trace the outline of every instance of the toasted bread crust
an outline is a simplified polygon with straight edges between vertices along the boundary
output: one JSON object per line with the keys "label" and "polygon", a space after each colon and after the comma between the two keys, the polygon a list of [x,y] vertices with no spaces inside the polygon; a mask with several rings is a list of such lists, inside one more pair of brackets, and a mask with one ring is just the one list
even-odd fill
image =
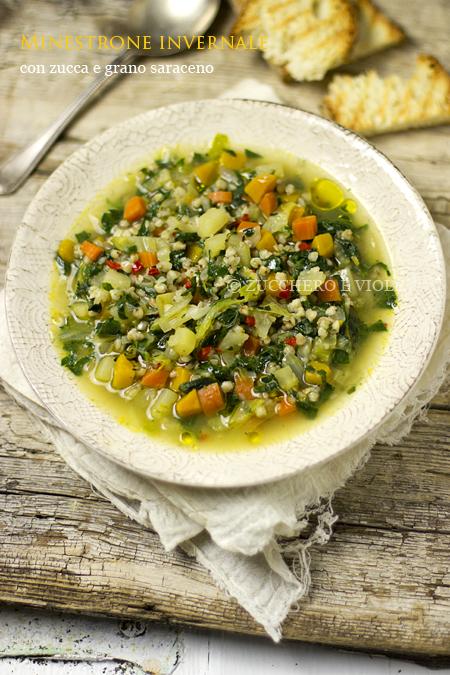
{"label": "toasted bread crust", "polygon": [[349,57],[356,35],[356,22],[354,9],[348,0],[248,0],[242,10],[232,30],[236,34],[267,35],[268,43],[263,56],[272,64],[280,67],[292,78],[298,81],[322,79],[328,70],[344,63]]}
{"label": "toasted bread crust", "polygon": [[421,53],[417,58],[415,69],[409,79],[403,79],[394,74],[382,79],[374,70],[355,77],[348,75],[336,75],[329,87],[328,93],[323,102],[324,110],[328,117],[342,125],[365,135],[371,135],[417,127],[431,126],[450,123],[450,76],[436,58]]}
{"label": "toasted bread crust", "polygon": [[350,56],[349,61],[354,61],[400,43],[405,39],[405,34],[403,30],[373,4],[371,0],[353,0],[357,14],[358,34],[352,49]]}

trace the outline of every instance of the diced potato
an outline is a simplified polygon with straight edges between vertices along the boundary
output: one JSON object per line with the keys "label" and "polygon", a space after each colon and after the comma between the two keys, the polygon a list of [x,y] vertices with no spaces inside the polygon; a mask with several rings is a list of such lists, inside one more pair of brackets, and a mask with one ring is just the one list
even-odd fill
{"label": "diced potato", "polygon": [[106,383],[110,382],[112,376],[114,371],[114,357],[110,356],[105,356],[99,361],[95,372],[95,378],[101,382]]}
{"label": "diced potato", "polygon": [[284,229],[291,221],[291,217],[290,215],[295,208],[294,204],[290,203],[283,203],[274,215],[269,216],[264,224],[264,228],[274,233],[278,232]]}
{"label": "diced potato", "polygon": [[179,416],[184,418],[193,416],[201,413],[202,410],[197,390],[193,389],[181,398],[178,401],[176,405],[176,411]]}
{"label": "diced potato", "polygon": [[334,241],[332,235],[329,233],[324,233],[315,236],[312,242],[312,248],[316,249],[320,255],[327,258],[332,256],[334,252]]}
{"label": "diced potato", "polygon": [[241,326],[235,326],[230,330],[228,331],[222,340],[219,344],[221,350],[225,351],[230,350],[238,351],[247,340],[248,336],[247,334]]}
{"label": "diced potato", "polygon": [[221,207],[217,208],[209,208],[203,215],[199,217],[198,226],[198,232],[201,237],[204,238],[210,237],[220,231],[230,220],[230,216],[224,208]]}
{"label": "diced potato", "polygon": [[226,248],[226,243],[229,232],[225,232],[223,233],[219,233],[208,238],[205,243],[205,251],[213,258],[218,256],[220,252]]}
{"label": "diced potato", "polygon": [[155,252],[157,247],[155,237],[145,236],[113,236],[111,239],[113,246],[120,251],[127,251],[131,246],[136,246],[138,252],[150,251]]}
{"label": "diced potato", "polygon": [[285,366],[274,371],[274,375],[278,382],[280,386],[283,390],[288,391],[298,387],[299,383],[298,379],[292,370],[289,366]]}
{"label": "diced potato", "polygon": [[259,204],[263,196],[268,192],[274,190],[277,180],[276,176],[271,174],[269,175],[260,175],[255,177],[249,181],[244,190],[247,195],[256,203]]}
{"label": "diced potato", "polygon": [[211,185],[214,181],[218,174],[218,161],[211,161],[200,165],[195,168],[193,172],[197,180],[202,184],[206,186]]}
{"label": "diced potato", "polygon": [[127,359],[124,354],[120,354],[117,358],[114,365],[114,371],[112,383],[113,388],[118,389],[123,389],[131,385],[134,379],[134,371],[132,362]]}
{"label": "diced potato", "polygon": [[74,241],[67,239],[65,239],[60,242],[57,253],[64,261],[68,263],[72,263],[74,259]]}
{"label": "diced potato", "polygon": [[166,310],[169,305],[173,305],[175,293],[173,292],[167,292],[169,293],[158,294],[155,299],[156,304],[160,315],[163,316]]}
{"label": "diced potato", "polygon": [[196,337],[195,333],[186,327],[182,326],[176,329],[173,335],[171,335],[168,341],[169,346],[175,350],[180,356],[186,356],[192,353],[196,345]]}
{"label": "diced potato", "polygon": [[177,394],[170,389],[164,388],[161,391],[150,407],[149,411],[152,418],[156,420],[172,416],[172,409],[177,399]]}
{"label": "diced potato", "polygon": [[239,256],[242,264],[246,267],[250,267],[250,263],[251,257],[250,248],[246,242],[242,241],[242,237],[235,233],[231,234],[228,240],[228,246],[231,246],[236,249]]}
{"label": "diced potato", "polygon": [[102,283],[109,283],[114,289],[121,290],[126,290],[131,287],[131,282],[130,277],[126,274],[117,271],[113,269],[108,269],[104,275],[102,279]]}
{"label": "diced potato", "polygon": [[226,168],[232,170],[239,170],[244,166],[246,162],[246,158],[244,152],[236,152],[233,154],[225,150],[224,150],[220,156],[220,164]]}
{"label": "diced potato", "polygon": [[326,280],[326,274],[317,268],[313,268],[301,272],[296,281],[296,287],[300,295],[307,296],[316,291]]}

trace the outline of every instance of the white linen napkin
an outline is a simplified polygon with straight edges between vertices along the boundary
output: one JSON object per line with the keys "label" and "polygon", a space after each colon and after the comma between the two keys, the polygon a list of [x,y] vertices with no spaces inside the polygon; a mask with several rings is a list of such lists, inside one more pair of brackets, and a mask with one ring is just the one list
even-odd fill
{"label": "white linen napkin", "polygon": [[[44,432],[68,464],[126,515],[157,532],[165,549],[169,551],[178,546],[206,567],[219,587],[225,590],[244,607],[276,642],[281,638],[281,624],[292,606],[307,593],[310,583],[308,551],[312,544],[324,544],[330,537],[335,517],[330,501],[333,494],[367,459],[375,442],[394,444],[409,432],[413,422],[444,382],[449,364],[450,338],[450,302],[447,296],[446,317],[437,347],[424,373],[405,399],[395,409],[381,427],[338,458],[304,471],[292,478],[267,485],[238,489],[205,489],[171,485],[139,476],[98,455],[61,428],[45,409],[25,378],[18,363],[8,335],[2,290],[0,296],[0,377],[6,390],[23,406],[32,412],[40,422]],[[242,95],[271,100],[276,99],[270,87],[246,80],[226,94],[232,97]],[[446,258],[448,283],[450,283],[450,232],[438,225]],[[312,523],[310,536],[298,537]],[[291,567],[284,561],[284,552],[292,559]]]}

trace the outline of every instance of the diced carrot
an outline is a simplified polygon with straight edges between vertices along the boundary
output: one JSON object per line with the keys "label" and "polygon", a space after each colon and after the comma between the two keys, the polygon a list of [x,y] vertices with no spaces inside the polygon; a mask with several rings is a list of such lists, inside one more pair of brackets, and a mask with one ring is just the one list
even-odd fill
{"label": "diced carrot", "polygon": [[294,220],[292,224],[293,232],[295,240],[310,240],[314,238],[317,233],[317,218],[314,214],[309,216],[303,216]]}
{"label": "diced carrot", "polygon": [[225,403],[221,388],[218,383],[212,383],[198,390],[198,396],[203,413],[207,416],[210,416],[223,409],[225,405]]}
{"label": "diced carrot", "polygon": [[177,401],[176,406],[176,411],[179,416],[184,418],[193,416],[202,413],[202,408],[200,402],[199,396],[197,390],[193,389]]}
{"label": "diced carrot", "polygon": [[218,191],[214,192],[208,193],[208,197],[212,203],[217,204],[221,203],[226,204],[231,203],[232,199],[232,191]]}
{"label": "diced carrot", "polygon": [[171,382],[171,388],[176,391],[179,391],[180,385],[186,383],[190,378],[191,374],[191,370],[186,367],[180,366],[175,367],[175,375]]}
{"label": "diced carrot", "polygon": [[255,203],[259,204],[262,198],[267,192],[272,191],[276,187],[277,177],[271,174],[269,175],[260,175],[255,177],[249,181],[244,190],[244,191]]}
{"label": "diced carrot", "polygon": [[276,210],[278,203],[277,194],[273,191],[265,193],[259,204],[260,208],[264,214],[268,217]]}
{"label": "diced carrot", "polygon": [[254,355],[259,351],[260,345],[260,340],[255,336],[250,335],[246,341],[243,345],[242,349],[245,356],[250,356]]}
{"label": "diced carrot", "polygon": [[302,206],[295,206],[291,211],[289,215],[289,224],[292,224],[295,219],[301,218],[304,214],[305,208]]}
{"label": "diced carrot", "polygon": [[218,172],[218,161],[211,161],[202,164],[196,167],[193,172],[196,179],[202,184],[207,186],[214,182]]}
{"label": "diced carrot", "polygon": [[100,257],[105,250],[99,246],[87,240],[81,243],[80,248],[84,255],[92,261],[96,261]]}
{"label": "diced carrot", "polygon": [[252,378],[238,375],[236,375],[235,380],[235,392],[238,397],[242,400],[251,400],[255,398],[253,391],[254,382],[253,382]]}
{"label": "diced carrot", "polygon": [[242,220],[237,227],[237,232],[243,231],[247,229],[253,229],[261,227],[258,223],[249,221]]}
{"label": "diced carrot", "polygon": [[261,234],[261,238],[256,245],[257,250],[267,250],[272,251],[276,245],[276,241],[271,232],[262,228]]}
{"label": "diced carrot", "polygon": [[342,296],[340,290],[339,285],[337,280],[333,278],[328,278],[320,288],[316,291],[318,299],[322,302],[338,302],[342,301]]}
{"label": "diced carrot", "polygon": [[149,369],[141,379],[141,384],[148,387],[157,389],[161,389],[165,386],[169,376],[170,371],[162,366],[158,366],[160,367]]}
{"label": "diced carrot", "polygon": [[144,267],[149,268],[153,267],[157,264],[158,260],[156,253],[155,253],[151,251],[143,251],[138,254],[139,255],[139,259],[142,264]]}
{"label": "diced carrot", "polygon": [[296,406],[294,400],[290,398],[282,398],[278,403],[276,407],[276,412],[278,416],[285,416],[290,414],[296,411]]}
{"label": "diced carrot", "polygon": [[147,204],[143,197],[137,196],[132,196],[126,203],[124,210],[124,217],[127,221],[132,222],[138,220],[144,216],[147,210]]}

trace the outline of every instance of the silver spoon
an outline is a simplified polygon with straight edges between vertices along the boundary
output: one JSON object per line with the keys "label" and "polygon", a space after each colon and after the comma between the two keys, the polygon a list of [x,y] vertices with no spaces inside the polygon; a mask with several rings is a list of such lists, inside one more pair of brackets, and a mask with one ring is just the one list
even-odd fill
{"label": "silver spoon", "polygon": [[[137,0],[131,7],[127,29],[123,34],[136,35],[151,35],[158,39],[152,40],[152,49],[147,54],[151,56],[166,56],[186,49],[186,44],[179,49],[159,50],[159,36],[191,36],[204,34],[216,17],[221,0]],[[104,72],[94,79],[90,86],[63,111],[59,117],[36,139],[0,166],[0,195],[10,194],[16,191],[46,154],[59,136],[80,111],[104,88],[120,74],[115,72],[114,66],[131,63],[140,53],[130,49],[122,52],[111,62],[112,74],[107,77]]]}

